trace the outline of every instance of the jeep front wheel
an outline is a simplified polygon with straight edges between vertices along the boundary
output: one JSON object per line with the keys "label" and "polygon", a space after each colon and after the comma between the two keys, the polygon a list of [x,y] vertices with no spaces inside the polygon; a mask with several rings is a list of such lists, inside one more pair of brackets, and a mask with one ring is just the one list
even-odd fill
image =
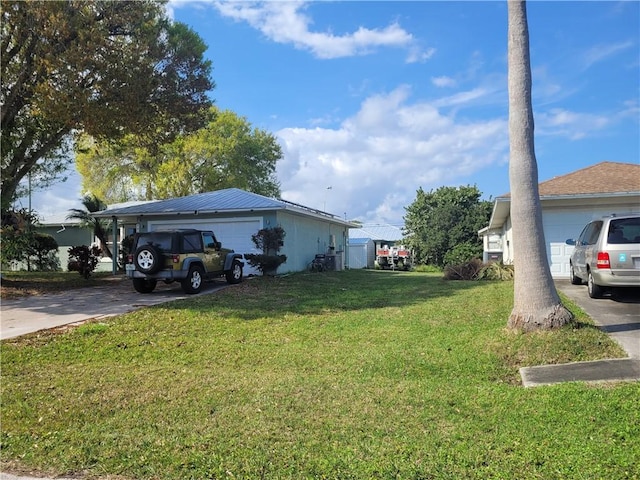
{"label": "jeep front wheel", "polygon": [[157,281],[153,279],[133,278],[133,284],[134,288],[137,292],[145,294],[150,293],[155,289]]}
{"label": "jeep front wheel", "polygon": [[202,290],[204,278],[204,272],[203,268],[199,265],[194,265],[189,268],[189,271],[187,277],[181,281],[182,288],[185,293],[190,294],[194,294],[198,293]]}
{"label": "jeep front wheel", "polygon": [[233,260],[231,267],[231,269],[225,272],[226,279],[229,284],[236,284],[241,282],[243,277],[243,272],[241,263],[237,260]]}
{"label": "jeep front wheel", "polygon": [[134,263],[138,271],[148,274],[156,273],[162,266],[162,256],[160,250],[152,245],[142,245],[134,252]]}

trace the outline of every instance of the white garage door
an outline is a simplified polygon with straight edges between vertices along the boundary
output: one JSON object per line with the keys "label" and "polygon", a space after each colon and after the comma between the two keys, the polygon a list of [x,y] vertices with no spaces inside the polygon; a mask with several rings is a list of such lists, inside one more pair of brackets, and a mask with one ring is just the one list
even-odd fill
{"label": "white garage door", "polygon": [[[193,228],[203,230],[212,230],[225,248],[232,248],[235,252],[243,254],[250,253],[261,253],[255,247],[250,237],[262,228],[262,217],[253,217],[251,218],[210,219],[196,220],[154,221],[148,221],[148,227],[150,231],[165,230],[180,228]],[[245,262],[244,275],[255,274],[260,273]]]}
{"label": "white garage door", "polygon": [[566,244],[566,239],[576,239],[586,224],[592,220],[612,213],[612,207],[596,207],[543,209],[543,226],[547,248],[547,252],[551,273],[554,278],[569,278],[570,255],[575,247]]}

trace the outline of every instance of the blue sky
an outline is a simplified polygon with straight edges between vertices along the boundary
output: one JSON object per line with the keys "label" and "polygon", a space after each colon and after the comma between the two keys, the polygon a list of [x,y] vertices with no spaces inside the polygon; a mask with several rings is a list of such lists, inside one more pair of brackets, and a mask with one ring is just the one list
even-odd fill
{"label": "blue sky", "polygon": [[[285,155],[276,168],[284,199],[369,223],[402,224],[405,210],[421,187],[427,191],[443,186],[477,185],[485,200],[508,192],[507,1],[440,2],[416,1],[291,2],[287,1],[252,2],[172,1],[167,6],[170,16],[192,27],[209,47],[206,56],[212,60],[216,87],[210,95],[220,109],[229,109],[277,137]],[[540,182],[604,161],[639,163],[640,2],[530,2],[528,6],[537,156]],[[34,196],[34,209],[74,208],[80,195],[78,176],[72,174],[69,182]]]}

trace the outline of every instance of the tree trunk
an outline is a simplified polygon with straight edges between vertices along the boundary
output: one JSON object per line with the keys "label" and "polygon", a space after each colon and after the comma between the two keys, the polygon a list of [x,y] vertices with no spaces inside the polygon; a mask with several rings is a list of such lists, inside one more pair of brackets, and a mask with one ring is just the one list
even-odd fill
{"label": "tree trunk", "polygon": [[508,327],[527,331],[559,327],[571,321],[574,317],[562,304],[553,283],[547,257],[542,221],[542,215],[538,187],[538,174],[534,146],[534,125],[531,95],[531,71],[529,55],[529,39],[525,0],[508,0],[508,74],[509,108],[511,217],[515,257],[514,306],[508,321]]}

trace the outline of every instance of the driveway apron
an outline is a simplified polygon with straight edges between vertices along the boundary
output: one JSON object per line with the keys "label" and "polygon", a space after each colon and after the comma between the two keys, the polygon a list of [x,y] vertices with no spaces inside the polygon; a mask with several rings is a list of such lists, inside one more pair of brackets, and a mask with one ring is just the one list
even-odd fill
{"label": "driveway apron", "polygon": [[[114,278],[109,286],[77,289],[61,293],[32,296],[16,299],[3,300],[1,307],[0,330],[0,340],[8,339],[46,329],[84,322],[88,320],[109,317],[129,312],[139,308],[192,297],[182,291],[179,283],[166,284],[160,281],[153,293],[141,294],[134,290],[131,281],[125,278]],[[203,291],[195,296],[211,293],[225,287],[226,283],[216,281],[204,283]]]}

